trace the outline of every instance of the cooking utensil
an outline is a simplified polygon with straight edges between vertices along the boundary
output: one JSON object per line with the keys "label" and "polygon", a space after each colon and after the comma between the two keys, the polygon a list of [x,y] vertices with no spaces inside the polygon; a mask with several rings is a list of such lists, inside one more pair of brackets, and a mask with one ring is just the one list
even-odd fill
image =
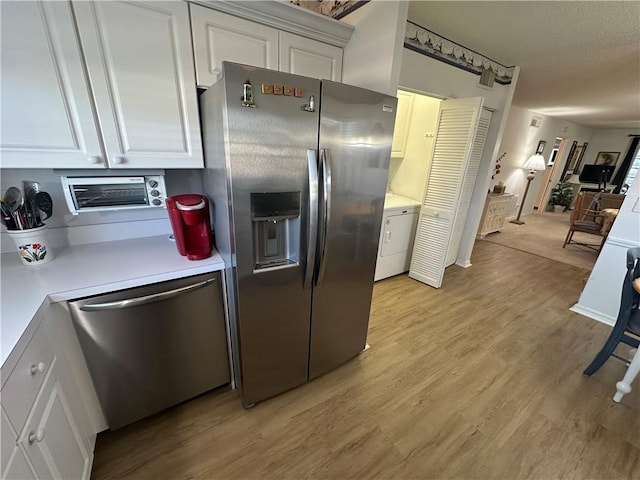
{"label": "cooking utensil", "polygon": [[26,180],[22,180],[22,184],[24,195],[27,199],[28,197],[34,198],[38,192],[42,191],[42,187],[40,183],[36,181]]}
{"label": "cooking utensil", "polygon": [[24,196],[25,213],[28,218],[29,228],[35,228],[41,225],[41,219],[40,212],[36,206],[35,201],[35,196],[38,192],[42,191],[42,187],[40,183],[36,181],[26,180],[22,180],[22,184]]}
{"label": "cooking utensil", "polygon": [[0,205],[1,217],[3,223],[7,229],[12,230],[16,230],[18,229],[16,224],[11,213],[6,205],[5,205],[3,201]]}
{"label": "cooking utensil", "polygon": [[4,197],[4,202],[12,216],[19,230],[20,229],[24,229],[24,225],[22,217],[20,210],[23,204],[24,199],[22,191],[16,187],[11,186],[6,190]]}
{"label": "cooking utensil", "polygon": [[51,196],[46,192],[42,191],[35,194],[35,204],[38,209],[47,216],[42,218],[42,222],[43,221],[51,217],[53,212],[53,204]]}

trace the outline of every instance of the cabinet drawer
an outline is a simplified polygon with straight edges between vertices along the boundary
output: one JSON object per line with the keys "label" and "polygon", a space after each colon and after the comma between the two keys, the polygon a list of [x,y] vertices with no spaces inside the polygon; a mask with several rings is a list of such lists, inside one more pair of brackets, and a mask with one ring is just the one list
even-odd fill
{"label": "cabinet drawer", "polygon": [[40,388],[50,368],[54,358],[54,352],[46,336],[45,327],[41,324],[37,329],[32,338],[6,382],[2,390],[2,404],[13,427],[19,433],[23,426]]}

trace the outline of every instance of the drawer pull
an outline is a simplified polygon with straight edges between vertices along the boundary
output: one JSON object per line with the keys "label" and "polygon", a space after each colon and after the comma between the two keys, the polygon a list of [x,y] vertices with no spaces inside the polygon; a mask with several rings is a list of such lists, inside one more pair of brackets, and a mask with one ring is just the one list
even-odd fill
{"label": "drawer pull", "polygon": [[35,431],[37,432],[31,432],[28,437],[29,444],[33,444],[35,441],[40,442],[43,440],[44,436],[44,429],[39,429]]}
{"label": "drawer pull", "polygon": [[37,364],[32,365],[30,370],[32,375],[34,375],[37,373],[44,373],[45,369],[45,364],[42,362],[40,362]]}

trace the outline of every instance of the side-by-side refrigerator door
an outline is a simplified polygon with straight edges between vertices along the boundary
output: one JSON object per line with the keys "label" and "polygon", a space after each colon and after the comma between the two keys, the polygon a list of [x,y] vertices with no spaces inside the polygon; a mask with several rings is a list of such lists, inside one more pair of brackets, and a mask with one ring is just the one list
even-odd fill
{"label": "side-by-side refrigerator door", "polygon": [[314,79],[224,62],[226,100],[227,174],[231,190],[232,210],[236,249],[237,333],[239,346],[240,393],[244,404],[249,405],[288,390],[307,381],[312,287],[305,284],[308,251],[316,244],[308,241],[310,215],[309,188],[310,165],[316,157],[318,114],[317,101],[320,91],[320,82]]}
{"label": "side-by-side refrigerator door", "polygon": [[365,348],[378,244],[389,165],[397,99],[384,94],[323,80],[322,86],[319,143],[320,166],[319,170],[320,182],[316,285],[314,289],[311,328],[309,377],[314,378],[334,368],[360,353]]}

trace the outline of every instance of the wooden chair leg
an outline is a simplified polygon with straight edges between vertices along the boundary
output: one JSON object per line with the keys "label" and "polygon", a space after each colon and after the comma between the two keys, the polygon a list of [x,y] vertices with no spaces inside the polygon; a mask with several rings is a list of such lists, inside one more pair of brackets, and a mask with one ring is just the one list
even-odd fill
{"label": "wooden chair leg", "polygon": [[573,234],[574,230],[570,228],[565,239],[563,246],[563,249],[571,241]]}
{"label": "wooden chair leg", "polygon": [[606,241],[607,237],[606,235],[603,237],[598,250],[598,254],[601,251]]}

